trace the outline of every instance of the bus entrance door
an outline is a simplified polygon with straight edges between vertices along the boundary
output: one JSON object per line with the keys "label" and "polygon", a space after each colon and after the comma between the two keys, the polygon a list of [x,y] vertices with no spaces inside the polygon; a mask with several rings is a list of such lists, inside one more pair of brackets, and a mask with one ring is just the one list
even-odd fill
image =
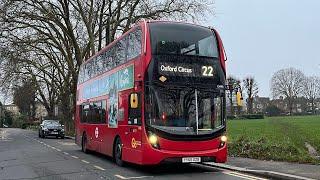
{"label": "bus entrance door", "polygon": [[128,131],[129,142],[130,156],[128,156],[128,161],[137,162],[141,162],[142,155],[141,154],[142,149],[141,146],[142,142],[141,141],[142,137],[141,116],[141,107],[140,94],[138,93],[131,93],[129,96],[128,120]]}

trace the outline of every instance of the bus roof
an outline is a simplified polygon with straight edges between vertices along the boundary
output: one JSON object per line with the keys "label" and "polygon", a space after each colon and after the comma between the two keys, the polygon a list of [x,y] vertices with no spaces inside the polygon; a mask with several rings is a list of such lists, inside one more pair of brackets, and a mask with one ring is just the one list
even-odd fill
{"label": "bus roof", "polygon": [[136,23],[126,32],[107,45],[95,54],[84,61],[81,65],[87,64],[90,60],[98,56],[104,52],[108,49],[112,47],[116,42],[120,41],[120,40],[134,29],[137,27],[141,26],[142,23],[163,23],[180,24],[184,24],[198,26],[204,28],[210,29],[214,29],[214,28],[192,23],[179,21],[160,20],[148,20],[142,19]]}

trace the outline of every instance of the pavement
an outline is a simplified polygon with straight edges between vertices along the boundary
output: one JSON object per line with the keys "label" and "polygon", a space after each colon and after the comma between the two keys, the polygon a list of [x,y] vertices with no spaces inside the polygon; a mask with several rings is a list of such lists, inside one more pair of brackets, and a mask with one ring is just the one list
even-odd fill
{"label": "pavement", "polygon": [[23,179],[45,179],[66,180],[73,179],[77,180],[88,179],[92,180],[99,179],[188,179],[192,180],[197,179],[203,180],[208,179],[235,180],[239,179],[260,180],[267,179],[256,175],[252,175],[247,173],[243,173],[202,164],[176,164],[156,166],[140,166],[128,164],[124,167],[120,167],[115,164],[110,157],[95,153],[86,154],[81,152],[81,148],[76,145],[73,139],[62,139],[48,138],[44,139],[38,138],[37,132],[26,130],[8,128],[10,129],[2,129],[0,135],[0,180]]}
{"label": "pavement", "polygon": [[311,178],[316,179],[320,179],[320,164],[318,165],[305,164],[291,163],[286,162],[268,161],[259,160],[246,158],[230,157],[228,159],[227,165],[235,166],[236,167],[240,167],[253,170],[257,170],[270,171],[289,174],[298,176]]}
{"label": "pavement", "polygon": [[229,157],[227,163],[225,164],[211,163],[213,162],[205,163],[206,164],[215,167],[223,169],[232,170],[238,172],[251,174],[258,175],[262,177],[266,177],[271,179],[300,180],[315,180],[320,179],[320,165],[301,164],[284,162],[267,161],[245,158]]}

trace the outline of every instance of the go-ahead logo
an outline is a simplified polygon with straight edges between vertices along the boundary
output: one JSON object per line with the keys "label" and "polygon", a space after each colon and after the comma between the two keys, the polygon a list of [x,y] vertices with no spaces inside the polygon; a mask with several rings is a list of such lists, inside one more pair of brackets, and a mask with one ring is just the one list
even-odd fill
{"label": "go-ahead logo", "polygon": [[136,147],[141,146],[141,141],[136,141],[135,138],[132,138],[131,144],[132,148],[138,148]]}
{"label": "go-ahead logo", "polygon": [[97,126],[95,129],[95,136],[97,139],[99,135],[99,131]]}

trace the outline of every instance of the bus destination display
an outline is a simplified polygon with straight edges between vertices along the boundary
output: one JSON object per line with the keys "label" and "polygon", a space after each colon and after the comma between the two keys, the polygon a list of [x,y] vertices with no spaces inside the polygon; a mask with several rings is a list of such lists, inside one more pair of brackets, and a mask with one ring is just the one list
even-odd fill
{"label": "bus destination display", "polygon": [[169,76],[178,76],[197,77],[214,77],[214,68],[212,65],[208,65],[190,64],[186,64],[180,63],[178,64],[174,63],[160,62],[158,65],[158,70],[159,74]]}

